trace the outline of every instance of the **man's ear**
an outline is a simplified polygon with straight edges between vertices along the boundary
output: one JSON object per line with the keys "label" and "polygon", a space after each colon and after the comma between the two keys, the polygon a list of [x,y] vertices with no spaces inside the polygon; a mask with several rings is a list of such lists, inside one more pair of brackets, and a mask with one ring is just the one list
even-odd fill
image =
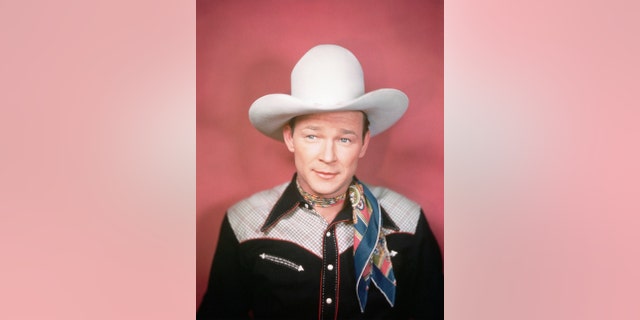
{"label": "man's ear", "polygon": [[293,131],[290,125],[286,124],[283,128],[283,135],[284,141],[286,145],[290,152],[294,152],[293,136]]}
{"label": "man's ear", "polygon": [[365,134],[363,141],[363,145],[359,155],[359,158],[362,158],[366,153],[367,148],[368,148],[370,137],[370,131],[367,131]]}

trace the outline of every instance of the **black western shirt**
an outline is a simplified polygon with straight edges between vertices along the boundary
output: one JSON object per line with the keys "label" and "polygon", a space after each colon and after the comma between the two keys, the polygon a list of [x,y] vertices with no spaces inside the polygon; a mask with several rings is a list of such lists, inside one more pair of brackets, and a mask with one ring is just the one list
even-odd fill
{"label": "black western shirt", "polygon": [[379,187],[369,187],[382,207],[382,229],[386,238],[397,283],[395,307],[391,307],[374,284],[370,285],[365,313],[361,313],[356,294],[356,280],[353,263],[353,225],[351,204],[347,198],[344,208],[331,223],[325,221],[300,195],[294,181],[256,194],[231,207],[225,216],[211,269],[208,288],[197,313],[199,319],[443,319],[443,275],[440,249],[419,205],[388,189]]}

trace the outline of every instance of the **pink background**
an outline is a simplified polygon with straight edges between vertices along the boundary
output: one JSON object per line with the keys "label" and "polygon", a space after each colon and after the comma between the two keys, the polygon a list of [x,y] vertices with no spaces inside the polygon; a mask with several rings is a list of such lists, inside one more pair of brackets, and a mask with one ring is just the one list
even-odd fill
{"label": "pink background", "polygon": [[421,204],[441,245],[443,241],[443,10],[441,1],[415,1],[399,2],[335,1],[197,1],[197,193],[197,298],[199,302],[206,288],[209,269],[223,215],[230,205],[256,192],[290,180],[295,169],[292,156],[283,143],[265,137],[252,127],[248,119],[248,109],[253,101],[267,93],[290,93],[290,73],[297,60],[309,49],[317,44],[334,43],[346,47],[357,56],[364,69],[366,91],[386,87],[399,88],[409,96],[410,104],[406,115],[391,129],[373,138],[366,156],[361,160],[357,175],[362,180],[375,185],[384,185],[403,194]]}
{"label": "pink background", "polygon": [[[3,1],[0,8],[0,319],[194,319],[196,306],[196,148],[196,2],[185,1]],[[640,175],[638,84],[640,46],[637,33],[639,5],[631,1],[492,1],[447,0],[444,10],[445,256],[445,319],[639,319],[638,292],[640,285],[640,203],[638,199]],[[291,64],[298,54],[274,49],[271,56]],[[367,77],[402,75],[365,65]],[[417,129],[404,120],[388,132],[391,138],[404,128]],[[272,69],[283,82],[289,65]],[[254,88],[270,89],[270,80]]]}

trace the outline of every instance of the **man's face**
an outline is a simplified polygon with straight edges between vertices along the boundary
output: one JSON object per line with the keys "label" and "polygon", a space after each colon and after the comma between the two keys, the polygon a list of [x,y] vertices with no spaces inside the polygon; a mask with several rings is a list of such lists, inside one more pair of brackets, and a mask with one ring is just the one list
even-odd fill
{"label": "man's face", "polygon": [[294,153],[295,164],[298,175],[298,180],[301,187],[306,191],[322,197],[334,197],[346,193],[348,188],[357,169],[358,159],[364,156],[369,142],[369,131],[363,137],[364,115],[358,111],[343,111],[339,112],[323,113],[301,116],[295,119],[294,129],[287,125],[283,131],[285,143],[290,151]]}

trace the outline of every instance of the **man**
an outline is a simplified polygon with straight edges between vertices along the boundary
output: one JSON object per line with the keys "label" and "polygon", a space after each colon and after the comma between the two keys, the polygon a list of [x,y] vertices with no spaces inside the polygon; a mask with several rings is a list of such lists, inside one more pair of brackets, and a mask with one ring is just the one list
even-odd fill
{"label": "man", "polygon": [[291,95],[272,94],[261,97],[253,103],[249,111],[250,120],[257,129],[269,137],[282,141],[294,155],[296,172],[290,182],[256,194],[232,206],[225,216],[211,270],[208,288],[198,311],[198,319],[264,318],[269,319],[443,319],[443,276],[440,250],[419,205],[388,189],[366,185],[355,177],[358,161],[365,155],[371,137],[389,128],[402,116],[408,105],[408,97],[396,89],[380,89],[365,94],[362,69],[356,57],[346,49],[335,45],[319,45],[308,51],[294,67],[291,78]]}

